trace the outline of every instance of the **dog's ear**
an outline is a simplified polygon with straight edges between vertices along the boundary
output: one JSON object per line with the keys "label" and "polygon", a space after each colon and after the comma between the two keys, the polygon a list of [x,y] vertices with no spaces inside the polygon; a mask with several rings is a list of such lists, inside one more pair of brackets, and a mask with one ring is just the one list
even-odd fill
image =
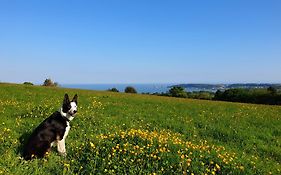
{"label": "dog's ear", "polygon": [[63,104],[68,105],[70,103],[68,94],[66,93],[64,97],[64,99]]}
{"label": "dog's ear", "polygon": [[72,102],[75,102],[77,104],[78,95],[76,93],[72,100]]}

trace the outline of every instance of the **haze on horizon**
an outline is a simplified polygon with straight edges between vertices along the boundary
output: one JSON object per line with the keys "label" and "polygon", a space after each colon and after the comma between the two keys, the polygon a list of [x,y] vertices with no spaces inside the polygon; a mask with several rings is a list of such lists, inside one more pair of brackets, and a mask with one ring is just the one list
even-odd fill
{"label": "haze on horizon", "polygon": [[265,1],[247,0],[227,1],[223,0],[207,1],[187,1],[183,0],[175,1],[170,0],[164,1],[157,0],[153,1],[146,0],[136,1],[123,0],[119,1],[59,1],[53,0],[45,1],[27,0],[29,1],[15,0],[11,1],[0,1],[0,82],[13,82],[20,83],[27,81],[40,84],[48,77],[61,84],[112,83],[281,83],[281,1],[277,0]]}

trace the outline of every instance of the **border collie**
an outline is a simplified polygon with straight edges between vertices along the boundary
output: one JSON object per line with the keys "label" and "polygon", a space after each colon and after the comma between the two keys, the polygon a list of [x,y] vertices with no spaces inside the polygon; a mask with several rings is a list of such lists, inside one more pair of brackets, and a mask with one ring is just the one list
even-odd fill
{"label": "border collie", "polygon": [[70,129],[70,125],[69,123],[74,117],[77,111],[77,97],[78,99],[77,93],[73,98],[71,102],[68,95],[69,94],[65,94],[62,107],[59,111],[54,112],[51,116],[46,119],[34,130],[29,139],[24,147],[23,152],[23,156],[25,160],[29,160],[35,157],[41,158],[45,156],[50,151],[51,147],[55,144],[57,145],[57,149],[60,154],[65,156],[66,154],[65,144],[65,140],[67,136]]}

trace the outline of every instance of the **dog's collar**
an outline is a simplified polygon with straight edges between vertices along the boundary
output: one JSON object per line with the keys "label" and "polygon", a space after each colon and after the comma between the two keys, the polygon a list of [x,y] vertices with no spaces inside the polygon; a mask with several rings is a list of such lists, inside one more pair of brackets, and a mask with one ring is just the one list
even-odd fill
{"label": "dog's collar", "polygon": [[64,119],[66,119],[66,121],[70,122],[70,120],[66,117],[63,116]]}
{"label": "dog's collar", "polygon": [[67,120],[69,123],[74,117],[68,114],[69,113],[64,113],[62,107],[59,112],[60,112],[61,116]]}

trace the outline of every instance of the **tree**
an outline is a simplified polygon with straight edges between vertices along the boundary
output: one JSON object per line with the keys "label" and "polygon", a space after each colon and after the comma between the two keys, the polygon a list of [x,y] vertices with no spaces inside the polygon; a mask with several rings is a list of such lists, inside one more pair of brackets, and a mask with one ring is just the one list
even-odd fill
{"label": "tree", "polygon": [[169,90],[169,94],[174,97],[181,97],[186,98],[187,97],[187,93],[186,93],[184,88],[179,86],[174,86]]}
{"label": "tree", "polygon": [[22,84],[27,85],[35,85],[33,83],[29,82],[25,82]]}
{"label": "tree", "polygon": [[116,88],[110,88],[112,89],[108,89],[108,91],[114,92],[118,92],[120,91]]}
{"label": "tree", "polygon": [[271,86],[267,88],[267,91],[272,95],[276,95],[277,93],[277,89]]}
{"label": "tree", "polygon": [[125,88],[125,93],[137,93],[136,89],[134,87],[130,86],[129,86]]}
{"label": "tree", "polygon": [[58,86],[58,83],[56,82],[54,82],[49,78],[45,80],[42,86],[49,86],[54,87]]}
{"label": "tree", "polygon": [[214,100],[222,100],[223,92],[221,90],[217,90],[214,97]]}

